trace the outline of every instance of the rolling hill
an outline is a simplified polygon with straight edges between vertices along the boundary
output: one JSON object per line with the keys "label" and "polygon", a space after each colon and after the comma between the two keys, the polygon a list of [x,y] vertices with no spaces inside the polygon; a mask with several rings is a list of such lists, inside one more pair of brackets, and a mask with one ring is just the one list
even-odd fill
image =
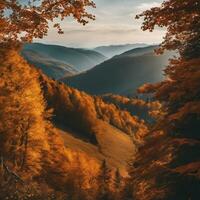
{"label": "rolling hill", "polygon": [[57,79],[66,76],[73,75],[74,73],[81,72],[87,70],[104,61],[108,58],[99,53],[91,50],[81,49],[70,48],[62,46],[54,45],[49,45],[37,43],[32,43],[34,44],[25,44],[22,50],[22,55],[28,62],[37,66],[37,67],[42,69],[44,73],[45,73],[51,77]]}
{"label": "rolling hill", "polygon": [[163,55],[155,55],[153,51],[157,46],[152,46],[150,47],[140,48],[131,50],[120,55],[112,58],[83,73],[70,77],[62,79],[63,82],[71,86],[89,93],[96,95],[100,95],[108,93],[127,95],[134,95],[137,88],[145,83],[153,83],[159,81],[163,79],[163,69],[167,64],[169,58],[174,54],[170,52],[167,52]]}
{"label": "rolling hill", "polygon": [[140,47],[144,47],[148,45],[147,44],[139,43],[137,44],[130,44],[118,45],[102,46],[101,46],[94,48],[94,51],[96,51],[108,57],[109,58],[110,58],[116,55],[122,54],[122,53],[132,49]]}

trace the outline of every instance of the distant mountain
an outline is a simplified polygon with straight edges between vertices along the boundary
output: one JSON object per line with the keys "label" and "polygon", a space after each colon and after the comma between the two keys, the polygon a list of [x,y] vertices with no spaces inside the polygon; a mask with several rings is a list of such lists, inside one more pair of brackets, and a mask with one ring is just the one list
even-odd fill
{"label": "distant mountain", "polygon": [[87,72],[70,77],[61,80],[71,86],[95,95],[110,93],[117,94],[127,95],[131,94],[135,94],[137,88],[145,83],[153,83],[159,81],[163,79],[163,69],[167,64],[169,58],[174,54],[171,52],[167,52],[163,55],[155,55],[153,51],[157,46],[152,46],[150,47],[140,48],[132,50],[108,60],[95,67]]}
{"label": "distant mountain", "polygon": [[141,56],[145,54],[154,53],[154,50],[159,47],[156,45],[152,45],[150,46],[144,47],[140,47],[129,50],[119,55],[114,56],[117,57],[126,57],[124,56],[132,57]]}
{"label": "distant mountain", "polygon": [[75,74],[79,72],[76,70],[71,66],[63,62],[61,62],[46,55],[43,55],[33,50],[23,50],[22,53],[23,57],[31,64],[32,64],[43,71],[46,75],[55,79],[58,79],[64,77],[70,76]]}
{"label": "distant mountain", "polygon": [[139,43],[137,44],[130,44],[118,45],[102,46],[96,47],[94,50],[110,58],[116,55],[122,54],[122,53],[132,49],[140,47],[144,47],[148,45],[143,43]]}
{"label": "distant mountain", "polygon": [[63,77],[67,75],[71,75],[77,72],[81,72],[87,70],[104,61],[108,58],[99,53],[91,50],[81,49],[70,48],[56,45],[49,45],[37,43],[32,43],[34,44],[28,44],[24,45],[22,52],[22,54],[25,58],[27,60],[32,64],[33,64],[40,68],[48,75],[54,78],[59,78]]}

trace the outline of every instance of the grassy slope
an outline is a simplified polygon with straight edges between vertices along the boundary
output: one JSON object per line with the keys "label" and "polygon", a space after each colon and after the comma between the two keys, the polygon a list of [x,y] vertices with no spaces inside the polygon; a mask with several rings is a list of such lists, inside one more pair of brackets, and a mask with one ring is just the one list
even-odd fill
{"label": "grassy slope", "polygon": [[135,148],[135,146],[128,135],[108,124],[100,120],[99,119],[98,128],[98,134],[96,135],[98,144],[96,145],[86,142],[75,136],[77,135],[72,132],[73,131],[64,131],[60,129],[57,130],[62,134],[62,135],[64,139],[66,147],[83,152],[92,157],[97,159],[100,162],[105,159],[112,168],[119,168],[125,174],[126,170],[127,163],[132,157],[135,153],[136,146]]}

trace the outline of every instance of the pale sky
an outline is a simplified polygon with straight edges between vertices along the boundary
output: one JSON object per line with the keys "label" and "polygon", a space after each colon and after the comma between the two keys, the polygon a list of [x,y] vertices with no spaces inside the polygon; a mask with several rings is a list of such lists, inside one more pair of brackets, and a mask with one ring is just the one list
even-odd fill
{"label": "pale sky", "polygon": [[163,0],[93,0],[96,4],[97,8],[95,9],[90,9],[90,12],[96,16],[96,20],[91,22],[85,26],[80,25],[75,21],[71,19],[67,19],[62,23],[62,27],[64,31],[64,35],[57,35],[55,29],[50,29],[48,36],[38,42],[54,44],[58,44],[66,46],[79,47],[90,48],[102,45],[120,44],[133,43],[144,43],[153,44],[161,42],[164,35],[165,31],[161,29],[157,29],[152,33],[147,32],[149,31],[144,32],[140,29],[141,23],[142,25],[142,20],[137,20],[134,18],[136,14],[140,13],[145,10],[152,7],[159,6]]}

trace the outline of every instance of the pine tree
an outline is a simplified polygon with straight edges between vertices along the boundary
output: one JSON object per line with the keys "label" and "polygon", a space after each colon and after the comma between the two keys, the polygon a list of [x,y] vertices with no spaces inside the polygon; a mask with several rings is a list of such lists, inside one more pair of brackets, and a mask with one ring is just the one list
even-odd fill
{"label": "pine tree", "polygon": [[121,192],[121,200],[133,200],[135,199],[133,193],[133,184],[130,178],[126,178],[125,181],[123,189]]}
{"label": "pine tree", "polygon": [[121,194],[123,200],[132,200],[136,199],[134,197],[135,190],[134,192],[134,177],[135,173],[134,168],[135,170],[134,165],[135,159],[134,157],[132,162],[131,160],[128,164],[128,176],[124,178],[124,183]]}
{"label": "pine tree", "polygon": [[99,174],[97,178],[98,187],[97,196],[97,200],[111,200],[112,197],[111,192],[111,183],[112,179],[111,170],[107,165],[106,161],[105,159],[102,163],[102,164],[100,168]]}
{"label": "pine tree", "polygon": [[114,193],[114,199],[117,200],[121,200],[122,185],[122,179],[119,169],[116,169],[114,176],[114,185],[113,183],[114,187],[113,189]]}

